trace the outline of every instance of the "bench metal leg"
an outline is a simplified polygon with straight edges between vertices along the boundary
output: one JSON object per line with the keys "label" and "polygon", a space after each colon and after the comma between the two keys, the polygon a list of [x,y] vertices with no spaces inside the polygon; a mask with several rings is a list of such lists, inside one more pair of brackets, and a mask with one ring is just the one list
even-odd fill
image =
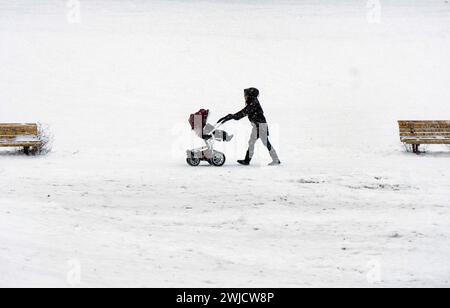
{"label": "bench metal leg", "polygon": [[25,155],[30,155],[30,147],[24,147],[24,151]]}
{"label": "bench metal leg", "polygon": [[419,155],[420,153],[419,149],[420,145],[418,144],[413,144],[413,151],[414,153]]}
{"label": "bench metal leg", "polygon": [[37,155],[38,151],[39,153],[39,148],[35,146],[33,146],[30,151],[30,154],[34,156]]}

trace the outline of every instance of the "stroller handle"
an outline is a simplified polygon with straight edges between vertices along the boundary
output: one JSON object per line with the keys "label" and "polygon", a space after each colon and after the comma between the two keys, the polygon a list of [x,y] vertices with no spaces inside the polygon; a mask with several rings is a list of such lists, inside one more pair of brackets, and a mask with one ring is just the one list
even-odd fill
{"label": "stroller handle", "polygon": [[223,123],[219,123],[219,122],[215,124],[213,129],[210,133],[210,134],[216,131],[217,130],[219,130],[217,129],[223,125]]}

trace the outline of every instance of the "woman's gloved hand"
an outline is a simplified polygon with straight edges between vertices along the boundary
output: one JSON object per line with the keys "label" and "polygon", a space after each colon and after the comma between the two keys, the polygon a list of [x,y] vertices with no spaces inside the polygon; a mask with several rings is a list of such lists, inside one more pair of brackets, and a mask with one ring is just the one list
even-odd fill
{"label": "woman's gloved hand", "polygon": [[218,123],[224,124],[225,123],[233,119],[234,117],[234,115],[232,114],[230,114],[226,116],[220,119],[219,119]]}

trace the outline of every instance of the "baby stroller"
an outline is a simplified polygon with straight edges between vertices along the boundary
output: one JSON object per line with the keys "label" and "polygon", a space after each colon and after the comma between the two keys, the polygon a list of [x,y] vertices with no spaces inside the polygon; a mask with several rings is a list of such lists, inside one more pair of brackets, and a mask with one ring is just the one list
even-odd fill
{"label": "baby stroller", "polygon": [[190,115],[189,122],[196,135],[205,141],[206,146],[197,149],[187,150],[187,158],[186,160],[189,165],[195,167],[199,165],[201,161],[206,161],[211,165],[219,167],[223,166],[226,161],[226,157],[224,153],[214,150],[214,141],[221,141],[228,142],[232,140],[233,136],[228,134],[224,131],[217,129],[223,124],[216,124],[216,126],[207,123],[209,114],[209,110],[202,109],[196,113]]}

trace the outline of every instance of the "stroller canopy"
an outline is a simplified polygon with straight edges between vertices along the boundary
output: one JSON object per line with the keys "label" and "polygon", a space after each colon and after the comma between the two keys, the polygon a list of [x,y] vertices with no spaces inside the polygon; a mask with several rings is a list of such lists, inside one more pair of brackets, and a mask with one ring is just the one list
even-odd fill
{"label": "stroller canopy", "polygon": [[202,131],[205,126],[206,126],[208,117],[209,115],[209,110],[204,109],[200,109],[199,111],[195,113],[190,115],[189,121],[192,130],[198,130]]}

